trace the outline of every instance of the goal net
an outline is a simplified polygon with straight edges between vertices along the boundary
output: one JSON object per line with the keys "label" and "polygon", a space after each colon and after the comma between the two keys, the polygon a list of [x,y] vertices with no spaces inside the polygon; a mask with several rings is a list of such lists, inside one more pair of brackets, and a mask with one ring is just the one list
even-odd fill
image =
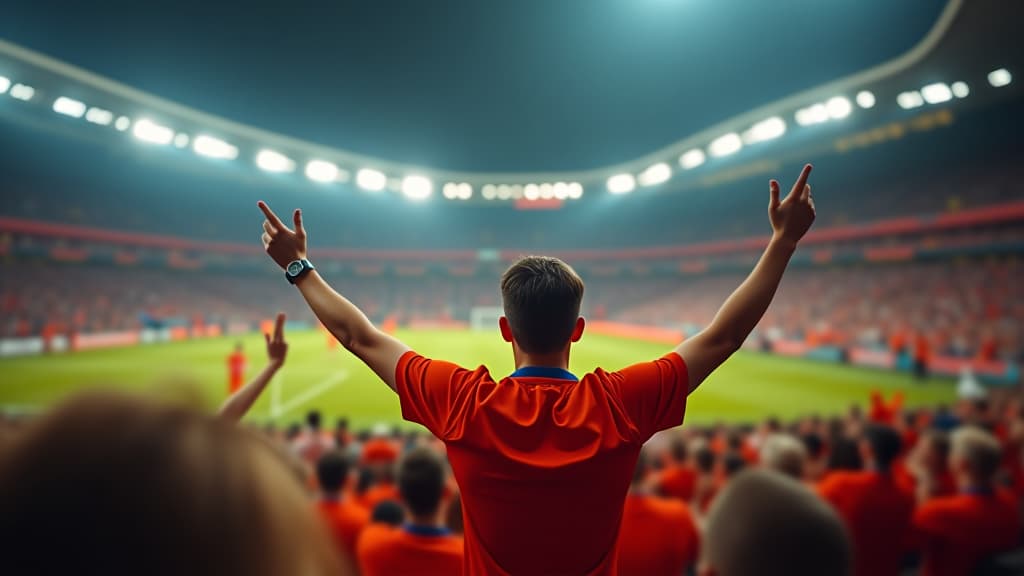
{"label": "goal net", "polygon": [[492,331],[497,330],[499,318],[505,313],[501,307],[473,307],[470,312],[470,328],[475,331]]}

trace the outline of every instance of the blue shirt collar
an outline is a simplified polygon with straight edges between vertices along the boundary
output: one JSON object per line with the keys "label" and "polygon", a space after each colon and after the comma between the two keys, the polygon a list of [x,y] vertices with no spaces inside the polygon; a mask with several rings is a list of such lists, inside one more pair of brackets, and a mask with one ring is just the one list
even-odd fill
{"label": "blue shirt collar", "polygon": [[570,372],[562,368],[545,366],[524,366],[514,371],[509,377],[520,378],[524,377],[558,379],[573,381],[578,381],[578,378]]}
{"label": "blue shirt collar", "polygon": [[446,536],[451,534],[450,530],[444,527],[417,525],[407,523],[403,525],[403,530],[410,534],[420,536],[435,537]]}

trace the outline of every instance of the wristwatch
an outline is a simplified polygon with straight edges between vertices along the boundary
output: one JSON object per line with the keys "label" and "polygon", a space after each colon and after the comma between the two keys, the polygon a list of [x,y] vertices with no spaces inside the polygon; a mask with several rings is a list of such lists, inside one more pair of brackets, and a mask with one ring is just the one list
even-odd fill
{"label": "wristwatch", "polygon": [[310,270],[314,270],[315,268],[309,260],[305,259],[293,260],[288,264],[285,270],[285,276],[289,283],[293,284]]}

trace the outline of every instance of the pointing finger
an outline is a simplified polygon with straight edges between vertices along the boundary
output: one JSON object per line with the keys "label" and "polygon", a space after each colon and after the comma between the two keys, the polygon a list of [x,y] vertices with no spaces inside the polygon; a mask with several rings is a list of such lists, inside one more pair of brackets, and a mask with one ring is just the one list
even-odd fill
{"label": "pointing finger", "polygon": [[812,169],[812,165],[806,164],[800,174],[790,193],[786,198],[796,198],[803,190],[807,182],[807,180]]}
{"label": "pointing finger", "polygon": [[274,334],[274,342],[283,342],[283,333],[285,318],[285,313],[278,313],[276,320]]}
{"label": "pointing finger", "polygon": [[272,225],[279,230],[283,230],[287,228],[279,218],[269,207],[264,201],[258,201],[258,206]]}

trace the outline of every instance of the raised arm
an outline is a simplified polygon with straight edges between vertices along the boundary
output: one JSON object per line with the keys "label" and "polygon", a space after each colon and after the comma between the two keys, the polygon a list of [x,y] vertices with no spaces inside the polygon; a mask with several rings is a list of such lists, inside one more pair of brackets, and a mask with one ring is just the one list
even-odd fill
{"label": "raised arm", "polygon": [[251,381],[238,391],[227,398],[219,410],[219,416],[223,419],[235,422],[240,421],[248,412],[279,369],[283,366],[287,352],[287,344],[284,339],[283,328],[285,317],[284,313],[279,313],[276,320],[274,334],[264,334],[266,341],[268,360],[267,366]]}
{"label": "raised arm", "polygon": [[812,166],[806,165],[786,198],[780,201],[780,190],[777,180],[770,180],[770,194],[769,215],[773,231],[772,239],[753,271],[723,304],[709,326],[695,336],[686,340],[675,349],[688,366],[690,392],[739,348],[767,310],[797,244],[815,220],[815,209],[810,187],[807,182]]}
{"label": "raised arm", "polygon": [[[316,316],[344,347],[355,355],[376,373],[390,388],[395,389],[395,373],[398,361],[402,354],[409,350],[408,346],[376,328],[361,310],[331,287],[315,270],[310,270],[296,281],[296,285]],[[293,213],[294,230],[289,229],[265,203],[261,201],[257,204],[266,217],[262,239],[266,252],[283,270],[293,261],[305,259],[307,255],[306,245],[307,235],[302,223],[301,211],[297,209]]]}

